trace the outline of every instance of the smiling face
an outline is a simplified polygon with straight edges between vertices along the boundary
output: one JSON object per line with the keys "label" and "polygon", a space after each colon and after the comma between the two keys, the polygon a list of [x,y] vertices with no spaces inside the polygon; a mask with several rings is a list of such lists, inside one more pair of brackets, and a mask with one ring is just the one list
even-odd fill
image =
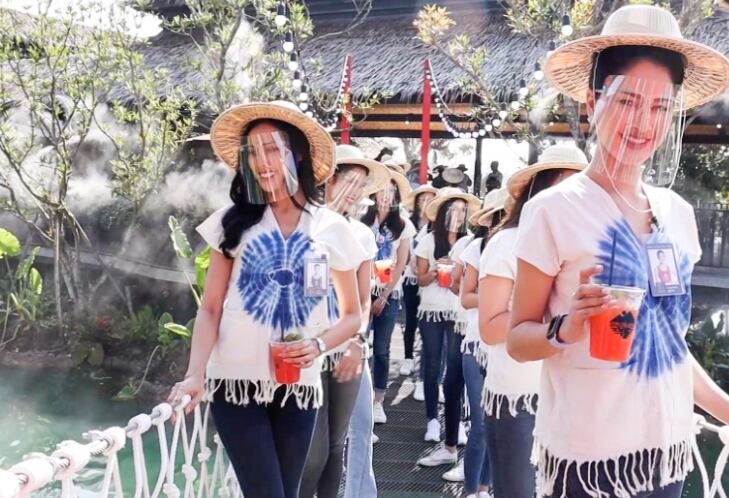
{"label": "smiling face", "polygon": [[618,168],[635,170],[649,160],[664,143],[673,123],[676,95],[676,87],[672,80],[670,71],[664,66],[643,57],[625,69],[624,74],[608,76],[602,89],[590,94],[588,100],[588,113],[591,117],[597,139],[598,152],[603,159],[608,159],[606,166],[614,174]]}
{"label": "smiling face", "polygon": [[298,187],[296,164],[289,144],[288,135],[271,122],[262,122],[253,126],[244,138],[241,148],[241,174],[250,173],[268,201],[281,199],[293,195]]}
{"label": "smiling face", "polygon": [[360,203],[363,197],[364,189],[369,186],[369,170],[365,167],[353,165],[340,166],[341,172],[337,173],[329,183],[327,191],[328,201],[331,208],[341,214],[351,213],[355,207]]}

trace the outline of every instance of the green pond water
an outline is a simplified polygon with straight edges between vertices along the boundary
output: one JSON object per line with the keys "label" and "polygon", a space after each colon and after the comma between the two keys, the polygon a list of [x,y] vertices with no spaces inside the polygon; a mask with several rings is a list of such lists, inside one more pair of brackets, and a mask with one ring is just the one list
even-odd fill
{"label": "green pond water", "polygon": [[[0,368],[0,468],[5,469],[20,461],[24,455],[33,452],[51,453],[59,442],[68,439],[82,441],[82,434],[91,429],[103,429],[114,425],[125,426],[129,419],[140,412],[150,412],[154,403],[124,402],[111,400],[120,387],[118,378],[113,376],[97,379],[81,372],[37,369]],[[80,498],[89,498],[98,495],[103,475],[103,461],[93,461],[76,481],[81,489]],[[711,475],[721,445],[717,436],[705,434],[700,439],[700,446]],[[155,480],[159,470],[159,455],[156,437],[145,437],[145,455],[150,480]],[[124,481],[125,495],[132,496],[134,489],[134,474],[130,448],[120,453],[120,466]],[[684,495],[688,498],[700,498],[702,494],[698,476],[695,472],[689,477]],[[56,486],[38,494],[43,497],[54,497],[60,493]],[[725,489],[729,489],[729,480],[725,471]]]}

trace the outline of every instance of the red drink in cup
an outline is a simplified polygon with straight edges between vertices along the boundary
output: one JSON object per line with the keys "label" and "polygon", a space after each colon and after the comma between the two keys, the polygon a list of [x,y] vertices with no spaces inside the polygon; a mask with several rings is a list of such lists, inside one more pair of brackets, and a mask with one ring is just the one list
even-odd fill
{"label": "red drink in cup", "polygon": [[436,270],[438,282],[439,286],[443,288],[450,288],[452,284],[452,274],[454,267],[454,265],[450,263],[437,263]]}
{"label": "red drink in cup", "polygon": [[388,284],[392,282],[392,273],[393,261],[390,259],[385,259],[383,260],[379,260],[375,262],[375,266],[378,279],[382,284]]}
{"label": "red drink in cup", "polygon": [[284,384],[292,384],[297,383],[300,379],[300,366],[285,362],[281,355],[285,350],[287,345],[296,344],[302,341],[298,340],[296,341],[290,341],[286,342],[272,341],[270,343],[271,360],[274,376],[277,383]]}
{"label": "red drink in cup", "polygon": [[637,325],[638,314],[645,291],[639,288],[618,286],[606,286],[605,287],[615,301],[614,305],[607,310],[595,316],[590,319],[590,353],[593,358],[609,361],[624,362],[629,359]]}

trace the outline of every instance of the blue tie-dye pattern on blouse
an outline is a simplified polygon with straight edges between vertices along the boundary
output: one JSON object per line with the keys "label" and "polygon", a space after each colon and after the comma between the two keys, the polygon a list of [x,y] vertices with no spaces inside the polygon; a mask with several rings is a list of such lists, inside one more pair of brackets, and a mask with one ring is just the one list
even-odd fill
{"label": "blue tie-dye pattern on blouse", "polygon": [[[650,294],[648,281],[650,272],[650,268],[645,248],[632,230],[627,221],[623,219],[609,228],[600,242],[598,260],[604,267],[604,272],[596,279],[603,283],[607,283],[609,276],[613,237],[617,237],[612,279],[613,285],[631,286],[647,290],[646,294],[639,312],[637,329],[629,360],[621,365],[637,375],[654,378],[671,369],[686,358],[688,351],[685,339],[685,334],[690,321],[691,303],[690,281],[693,269],[693,265],[686,254],[677,249],[677,257],[680,275],[686,285],[687,292],[683,295],[673,296],[655,297]],[[662,242],[670,242],[664,233],[652,233],[653,241],[657,238]]]}
{"label": "blue tie-dye pattern on blouse", "polygon": [[313,310],[323,298],[322,296],[305,297],[304,277],[305,257],[313,247],[313,243],[308,235],[296,231],[286,240],[277,230],[258,236],[248,243],[242,255],[241,271],[237,283],[243,307],[257,322],[279,332],[283,338],[289,330],[306,326]]}
{"label": "blue tie-dye pattern on blouse", "polygon": [[381,226],[379,227],[373,227],[373,231],[375,236],[378,249],[375,260],[393,259],[393,252],[394,240],[392,232],[386,226]]}

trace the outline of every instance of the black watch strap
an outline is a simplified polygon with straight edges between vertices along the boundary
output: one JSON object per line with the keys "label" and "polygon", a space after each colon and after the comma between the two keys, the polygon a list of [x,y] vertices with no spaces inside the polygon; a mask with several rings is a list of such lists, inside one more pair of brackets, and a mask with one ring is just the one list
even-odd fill
{"label": "black watch strap", "polygon": [[570,344],[561,339],[559,332],[563,322],[567,316],[566,314],[562,314],[554,317],[550,321],[546,337],[553,346],[558,347],[564,347]]}

